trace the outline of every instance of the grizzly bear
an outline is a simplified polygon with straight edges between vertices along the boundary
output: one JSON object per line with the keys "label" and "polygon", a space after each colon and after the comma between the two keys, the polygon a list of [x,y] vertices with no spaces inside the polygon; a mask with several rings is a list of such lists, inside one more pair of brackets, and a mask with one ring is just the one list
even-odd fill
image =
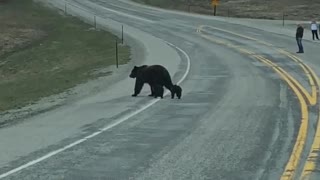
{"label": "grizzly bear", "polygon": [[164,67],[160,65],[149,65],[151,66],[145,65],[141,65],[143,66],[134,66],[129,77],[132,78],[136,78],[136,80],[134,90],[134,94],[132,94],[132,96],[136,96],[140,93],[142,88],[144,84],[145,83],[149,84],[151,90],[151,94],[148,96],[154,96],[154,86],[157,85],[163,86],[170,90],[171,94],[171,98],[174,98],[175,93],[180,99],[181,97],[182,89],[180,86],[176,85],[173,84],[169,73],[167,69]]}

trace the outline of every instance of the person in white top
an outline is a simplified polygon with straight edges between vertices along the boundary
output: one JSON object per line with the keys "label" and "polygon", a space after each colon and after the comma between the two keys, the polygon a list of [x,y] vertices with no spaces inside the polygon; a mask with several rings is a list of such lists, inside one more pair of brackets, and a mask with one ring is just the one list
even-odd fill
{"label": "person in white top", "polygon": [[319,41],[318,32],[318,27],[316,21],[312,21],[311,23],[311,27],[312,35],[313,40],[315,40],[315,36]]}

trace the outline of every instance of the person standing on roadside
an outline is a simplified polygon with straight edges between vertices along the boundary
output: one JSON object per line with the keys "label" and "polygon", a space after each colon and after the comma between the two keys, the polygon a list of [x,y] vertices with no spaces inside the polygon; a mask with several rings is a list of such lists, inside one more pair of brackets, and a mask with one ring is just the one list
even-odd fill
{"label": "person standing on roadside", "polygon": [[317,40],[319,40],[318,33],[318,26],[316,22],[317,21],[312,21],[311,23],[311,27],[312,37],[314,41],[316,36]]}
{"label": "person standing on roadside", "polygon": [[304,53],[303,44],[302,46],[302,41],[304,30],[304,29],[301,24],[299,24],[297,25],[296,36],[296,40],[298,45],[299,51],[296,53]]}

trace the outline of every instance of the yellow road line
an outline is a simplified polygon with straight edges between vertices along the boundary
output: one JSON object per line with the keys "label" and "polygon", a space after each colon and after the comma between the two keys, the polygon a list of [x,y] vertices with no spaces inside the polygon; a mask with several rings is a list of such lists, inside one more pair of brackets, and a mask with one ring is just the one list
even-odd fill
{"label": "yellow road line", "polygon": [[[320,143],[320,108],[317,110],[319,111],[317,124],[315,136],[306,162],[305,162],[302,173],[300,177],[300,179],[306,180],[311,178],[310,177],[311,173],[315,171],[316,169],[316,160],[319,159]],[[318,76],[315,73],[308,65],[304,64],[311,74],[311,75],[315,80],[316,81],[314,87],[320,89],[320,84]],[[295,56],[292,58],[294,58],[298,61],[302,61],[301,59]],[[318,96],[317,93],[316,96]]]}
{"label": "yellow road line", "polygon": [[202,25],[200,32],[203,28],[204,27],[206,27],[220,31],[229,33],[230,34],[231,34],[247,39],[255,41],[268,46],[273,46],[273,44],[268,43],[264,41],[259,40],[255,38],[247,36],[241,34],[226,30],[219,28],[214,27],[212,26],[208,26]]}
{"label": "yellow road line", "polygon": [[[291,155],[283,173],[280,179],[283,180],[290,180],[294,178],[296,169],[297,166],[300,161],[303,150],[305,144],[305,140],[307,136],[308,128],[308,118],[309,120],[308,112],[308,108],[306,102],[301,94],[296,87],[291,84],[291,88],[295,91],[295,93],[298,97],[300,103],[302,116],[301,123],[298,136],[294,147]],[[256,57],[259,59],[264,62],[270,66],[284,78],[288,78],[287,74],[282,71],[280,67],[276,67],[271,61],[266,59],[262,57]],[[288,79],[292,81],[292,80],[293,79],[289,78],[285,81],[287,81]],[[290,81],[289,80],[288,85]],[[287,75],[285,76],[282,75]]]}
{"label": "yellow road line", "polygon": [[[299,63],[304,66],[304,71],[307,75],[311,74],[311,75],[315,80],[318,85],[320,85],[320,82],[318,77],[315,72],[314,72],[312,68],[311,68],[306,64],[303,62],[303,60],[296,56],[284,50],[280,49],[278,49],[280,52],[285,54],[291,58],[293,60]],[[310,83],[311,85],[315,85],[314,80],[310,77],[309,76]]]}
{"label": "yellow road line", "polygon": [[[316,160],[320,159],[319,158],[320,144],[320,117],[318,114],[318,120],[316,130],[316,132],[313,143],[312,144],[311,149],[308,156],[307,160],[304,165],[302,173],[300,179],[309,179],[312,172],[314,172],[316,169]],[[319,110],[320,112],[320,109]]]}
{"label": "yellow road line", "polygon": [[311,68],[306,64],[303,62],[303,60],[296,56],[286,51],[281,49],[277,49],[278,51],[279,52],[286,55],[296,62],[301,66],[305,73],[307,75],[311,86],[314,86],[315,85],[314,78],[315,80],[319,86],[320,84],[319,79],[315,72],[314,72],[312,68]]}
{"label": "yellow road line", "polygon": [[[301,86],[299,87],[306,97],[311,105],[315,105],[317,102],[318,95],[317,93],[320,88],[320,84],[319,79],[315,72],[306,64],[301,59],[294,55],[286,51],[281,49],[277,49],[278,52],[287,56],[292,60],[298,63],[303,70],[307,77],[309,81],[311,88],[311,95]],[[314,171],[316,167],[315,160],[319,157],[319,153],[317,153],[320,149],[320,107],[319,109],[318,121],[317,125],[316,132],[312,146],[307,160],[304,166],[303,171],[300,178],[305,179],[309,178],[310,174]],[[282,177],[282,179],[292,179],[293,173],[286,171],[286,170],[293,169],[292,165],[296,164],[297,166],[298,161],[294,161],[293,159],[297,159],[291,156],[289,161],[286,167],[286,169]],[[213,29],[226,32],[251,40],[255,41],[268,46],[273,46],[272,44],[253,38],[232,32],[217,28],[213,27],[207,26]],[[202,28],[206,26],[201,26],[198,32],[201,32]],[[298,152],[296,147],[293,152]],[[283,73],[287,73],[280,70],[276,70]],[[299,138],[297,138],[296,145],[299,141]],[[275,65],[270,64],[274,69]],[[305,127],[300,126],[300,130]],[[297,85],[300,83],[293,83]],[[293,80],[290,77],[288,78]],[[290,74],[285,74],[288,75]],[[304,146],[299,146],[302,147]]]}
{"label": "yellow road line", "polygon": [[[311,173],[315,171],[316,169],[316,160],[319,159],[320,143],[320,108],[317,110],[319,111],[318,116],[316,131],[315,135],[307,160],[304,165],[303,168],[300,178],[301,179],[305,180],[310,179]],[[303,63],[303,65],[301,64],[302,60],[299,58],[291,54],[290,53],[280,49],[279,52],[284,53],[291,57],[294,61],[298,62],[303,69],[304,71],[307,75],[309,79],[309,82],[312,88],[312,97],[314,97],[315,101],[316,101],[318,95],[317,93],[317,89],[320,89],[320,84],[318,76],[315,73],[309,66]],[[313,78],[314,78],[316,82],[314,82]]]}
{"label": "yellow road line", "polygon": [[[272,68],[273,68],[275,72],[276,72],[286,81],[289,86],[294,92],[298,98],[301,108],[301,123],[297,138],[293,149],[288,162],[283,173],[281,177],[281,180],[289,180],[293,179],[295,175],[296,169],[300,161],[308,131],[308,119],[309,121],[308,107],[306,102],[298,88],[295,86],[300,86],[302,87],[298,82],[283,69],[276,64],[269,60],[261,56],[257,55],[252,56],[259,60],[263,63],[266,64]],[[209,40],[216,42],[217,40],[211,37],[205,35],[201,37],[204,37]],[[242,50],[236,47],[235,49],[239,50],[240,52],[244,52],[247,54],[242,47]],[[224,42],[219,40],[220,45],[221,44],[229,44]],[[201,34],[201,29],[199,31]],[[298,87],[301,89],[305,89]]]}
{"label": "yellow road line", "polygon": [[[317,161],[319,157],[320,143],[320,117],[318,117],[318,120],[316,134],[314,138],[314,140],[310,151],[306,162],[305,162],[304,166],[300,179],[306,180],[311,178],[310,177],[311,173],[315,171],[316,169],[316,161]],[[320,109],[319,110],[320,112]]]}
{"label": "yellow road line", "polygon": [[[202,30],[203,32],[203,28],[206,27],[216,30],[224,32],[231,34],[247,39],[258,42],[258,43],[263,44],[269,46],[273,46],[273,45],[264,41],[262,41],[258,39],[247,36],[230,31],[226,30],[211,26],[202,25],[198,28],[198,32],[201,33]],[[313,80],[310,74],[308,76],[309,72],[311,73],[313,77],[317,77],[311,68],[310,68],[305,64],[304,64],[302,60],[295,56],[291,54],[290,53],[278,48],[276,48],[277,51],[287,56],[291,59],[300,64],[300,63],[307,67],[308,71],[305,71],[306,74],[309,80],[309,82],[312,82]],[[304,87],[299,84],[299,88],[303,88],[301,89],[306,97],[307,97],[308,101],[311,105],[315,105],[317,102],[317,91],[315,86],[314,85],[313,87],[314,83],[311,83],[311,96],[310,94]],[[297,80],[295,83],[298,82]]]}
{"label": "yellow road line", "polygon": [[[311,87],[312,92],[311,96],[310,93],[295,79],[285,71],[281,68],[280,69],[281,71],[286,74],[291,81],[301,90],[306,97],[308,101],[311,105],[315,105],[317,102],[317,93],[315,85],[314,87],[314,83],[313,79],[308,71],[304,68],[303,69],[307,76],[309,80]],[[226,45],[229,47],[237,48],[240,51],[245,54],[248,54],[253,55],[254,53],[250,51],[243,48],[238,48],[231,44],[232,43],[227,43],[223,41],[214,39],[210,36],[202,34],[200,35],[208,39],[217,43]],[[304,65],[302,62],[302,60],[300,61],[293,56],[280,49],[277,49],[277,51],[288,56],[298,63],[302,66]],[[245,36],[235,33],[217,28],[209,26],[208,27],[215,29],[217,29],[223,31],[239,36],[256,41],[260,41],[257,39]],[[198,28],[199,31],[197,32],[201,33],[202,29],[203,29],[204,25],[203,25]]]}
{"label": "yellow road line", "polygon": [[254,53],[250,51],[243,48],[239,48],[240,51],[250,55],[253,55]]}
{"label": "yellow road line", "polygon": [[301,123],[297,139],[290,157],[289,160],[281,177],[280,180],[290,180],[294,178],[295,176],[296,169],[299,163],[303,150],[305,144],[305,140],[307,136],[308,128],[308,118],[309,120],[308,109],[307,104],[299,90],[294,85],[288,77],[277,67],[269,60],[266,59],[262,57],[255,57],[258,59],[273,68],[288,84],[297,96],[298,97],[301,108]]}
{"label": "yellow road line", "polygon": [[[288,162],[282,175],[280,179],[283,180],[290,180],[294,178],[299,161],[300,161],[308,131],[308,120],[309,118],[307,105],[302,95],[299,91],[294,85],[290,84],[291,87],[297,96],[299,100],[301,108],[301,113],[302,115],[301,122],[298,135],[295,144]],[[279,73],[281,72],[278,70],[274,70]],[[286,80],[288,84],[291,81]],[[281,75],[283,79],[285,76]]]}
{"label": "yellow road line", "polygon": [[286,72],[281,68],[281,71],[284,71],[284,72],[294,83],[303,93],[306,97],[310,105],[315,105],[317,102],[317,96],[316,89],[314,85],[311,85],[311,89],[313,90],[312,93],[314,94],[310,95],[310,94],[301,84],[290,75]]}
{"label": "yellow road line", "polygon": [[303,70],[308,77],[309,81],[309,83],[311,86],[315,86],[315,83],[313,77],[312,79],[312,75],[303,64],[299,63],[299,65]]}

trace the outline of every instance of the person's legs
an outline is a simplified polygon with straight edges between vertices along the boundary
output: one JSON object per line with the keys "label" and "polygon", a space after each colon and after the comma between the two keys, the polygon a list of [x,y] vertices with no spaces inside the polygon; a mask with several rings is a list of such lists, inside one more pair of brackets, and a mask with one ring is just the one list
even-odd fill
{"label": "person's legs", "polygon": [[300,40],[301,52],[304,53],[304,50],[302,42],[302,38],[300,38]]}
{"label": "person's legs", "polygon": [[296,38],[296,41],[299,49],[298,52],[300,52],[301,48],[300,43],[298,38]]}
{"label": "person's legs", "polygon": [[316,30],[315,33],[317,40],[319,40],[318,32]]}
{"label": "person's legs", "polygon": [[302,43],[302,38],[297,38],[296,41],[297,39],[298,48],[299,46],[299,51],[297,52],[302,53],[304,52],[304,51]]}
{"label": "person's legs", "polygon": [[312,39],[315,40],[315,32],[316,31],[312,30]]}

